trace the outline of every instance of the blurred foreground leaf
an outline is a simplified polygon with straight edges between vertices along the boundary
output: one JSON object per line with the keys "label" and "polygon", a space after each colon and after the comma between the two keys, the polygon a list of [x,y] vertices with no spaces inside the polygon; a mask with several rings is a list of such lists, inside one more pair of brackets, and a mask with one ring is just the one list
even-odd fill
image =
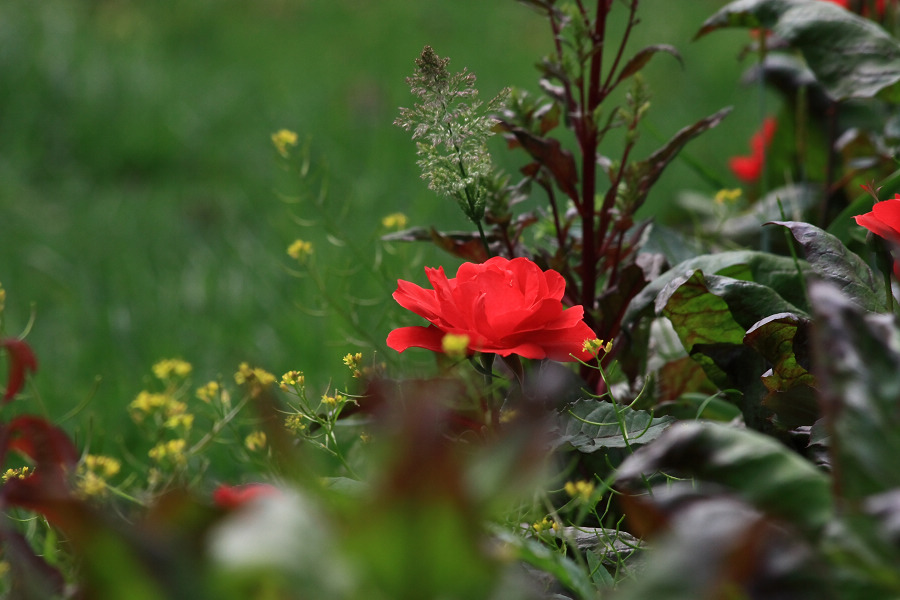
{"label": "blurred foreground leaf", "polygon": [[815,282],[810,286],[810,297],[816,312],[814,335],[815,374],[821,385],[821,398],[826,427],[832,437],[830,446],[837,494],[843,499],[854,501],[900,486],[900,472],[897,468],[897,458],[900,454],[900,412],[897,407],[900,396],[900,332],[894,315],[864,313],[854,299],[831,284]]}
{"label": "blurred foreground leaf", "polygon": [[617,473],[617,485],[628,490],[640,489],[645,478],[659,471],[670,472],[723,486],[766,514],[783,519],[809,534],[816,535],[827,523],[833,514],[829,477],[798,455],[770,437],[751,431],[708,422],[680,422],[668,430],[652,444],[640,449],[622,464]]}

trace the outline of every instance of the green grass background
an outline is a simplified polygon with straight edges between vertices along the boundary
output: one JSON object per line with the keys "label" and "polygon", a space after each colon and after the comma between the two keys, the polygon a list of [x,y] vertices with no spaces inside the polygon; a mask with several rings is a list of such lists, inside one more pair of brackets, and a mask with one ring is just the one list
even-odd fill
{"label": "green grass background", "polygon": [[[397,276],[423,280],[422,265],[444,264],[451,270],[457,261],[424,247],[387,247],[377,241],[382,215],[404,211],[413,224],[466,227],[453,205],[432,196],[419,178],[409,134],[391,125],[399,107],[411,101],[405,82],[423,45],[429,44],[457,70],[465,66],[475,73],[485,100],[507,84],[537,90],[536,61],[551,48],[548,27],[536,14],[512,0],[191,0],[187,2],[8,0],[0,6],[0,280],[8,292],[4,322],[6,335],[19,335],[34,318],[28,339],[39,356],[40,370],[30,388],[54,419],[89,400],[67,426],[79,432],[118,428],[126,418],[125,407],[145,384],[153,361],[178,356],[195,364],[195,381],[230,376],[243,359],[277,373],[299,368],[317,388],[344,381],[343,354],[360,350],[400,363],[382,344],[392,326],[417,322],[389,299]],[[658,55],[644,72],[655,96],[649,120],[664,136],[728,104],[737,108],[721,127],[689,146],[688,152],[728,181],[726,157],[743,152],[760,116],[758,94],[737,84],[744,66],[736,57],[748,39],[744,31],[724,32],[690,42],[703,19],[725,3],[720,0],[644,0],[631,51],[650,43],[673,43],[684,55],[684,69],[669,56]],[[674,164],[654,190],[644,213],[668,220],[678,189],[709,189],[684,163]],[[300,157],[285,163],[272,148],[268,135],[282,127],[297,131],[310,145],[310,174],[297,174]],[[297,236],[315,242],[314,265],[322,280],[297,273],[284,248]],[[524,158],[498,147],[494,155],[510,170]],[[404,354],[404,365],[428,362],[425,352]],[[656,147],[652,135],[645,131],[642,156]],[[328,308],[319,285],[344,308]]]}

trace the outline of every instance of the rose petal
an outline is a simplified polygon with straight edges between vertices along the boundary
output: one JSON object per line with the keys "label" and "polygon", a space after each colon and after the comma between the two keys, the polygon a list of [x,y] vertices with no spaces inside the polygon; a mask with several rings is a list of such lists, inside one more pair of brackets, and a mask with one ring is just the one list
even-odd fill
{"label": "rose petal", "polygon": [[395,329],[389,333],[387,340],[387,346],[399,352],[402,352],[411,347],[419,347],[431,350],[437,352],[442,352],[442,342],[445,332],[432,325],[427,327],[419,326],[404,327]]}

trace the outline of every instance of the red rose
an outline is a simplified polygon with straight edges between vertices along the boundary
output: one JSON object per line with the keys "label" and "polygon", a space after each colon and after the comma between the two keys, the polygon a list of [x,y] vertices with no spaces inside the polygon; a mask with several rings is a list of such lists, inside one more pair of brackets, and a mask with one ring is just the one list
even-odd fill
{"label": "red rose", "polygon": [[218,487],[213,493],[213,502],[219,507],[225,509],[235,509],[240,507],[259,498],[269,496],[280,493],[279,489],[269,484],[257,483],[253,483],[239,486],[230,486],[223,484]]}
{"label": "red rose", "polygon": [[895,194],[895,198],[875,203],[871,212],[854,217],[858,225],[862,226],[881,237],[896,244],[900,244],[900,194]]}
{"label": "red rose", "polygon": [[771,143],[777,124],[774,118],[768,117],[764,121],[761,129],[753,135],[750,142],[751,150],[751,155],[730,158],[729,165],[733,173],[741,180],[747,183],[755,182],[761,176],[765,160],[766,151]]}
{"label": "red rose", "polygon": [[442,267],[425,269],[433,291],[400,279],[393,297],[399,304],[432,322],[429,326],[404,327],[393,330],[387,338],[387,345],[401,353],[409,347],[421,347],[437,352],[443,352],[442,341],[446,334],[468,337],[468,351],[494,353],[506,356],[513,354],[532,359],[548,358],[559,361],[585,360],[593,358],[581,348],[585,340],[597,338],[595,334],[583,320],[584,313],[582,305],[564,309],[561,301],[565,290],[565,279],[554,270],[543,271],[533,262],[525,258],[508,259],[496,256],[481,264],[467,263],[460,266],[456,278],[447,279]]}

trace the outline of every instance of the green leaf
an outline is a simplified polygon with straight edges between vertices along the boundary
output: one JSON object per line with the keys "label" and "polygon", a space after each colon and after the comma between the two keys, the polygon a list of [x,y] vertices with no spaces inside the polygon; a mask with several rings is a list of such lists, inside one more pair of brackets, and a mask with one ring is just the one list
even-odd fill
{"label": "green leaf", "polygon": [[832,3],[818,0],[737,0],[722,8],[704,23],[696,37],[724,27],[768,28],[780,39],[801,51],[808,66],[832,98],[839,100],[850,98],[869,98],[878,95],[892,101],[900,101],[900,44],[878,25]]}
{"label": "green leaf", "polygon": [[885,304],[883,289],[867,264],[857,255],[848,250],[838,238],[808,223],[792,221],[774,221],[771,223],[786,227],[790,230],[796,240],[803,248],[811,270],[822,280],[831,283],[844,291],[854,303],[866,310],[875,312],[883,310]]}
{"label": "green leaf", "polygon": [[703,481],[722,485],[762,511],[785,520],[809,533],[818,533],[834,515],[829,478],[807,461],[772,438],[756,432],[715,423],[682,421],[671,427],[653,443],[638,450],[619,467],[616,478],[619,486],[629,489],[641,489],[645,478],[659,471],[674,472]]}
{"label": "green leaf", "polygon": [[843,291],[830,284],[815,281],[810,287],[810,297],[816,312],[814,335],[814,372],[820,384],[822,408],[827,431],[831,433],[830,446],[837,490],[840,496],[854,500],[900,486],[900,472],[897,468],[897,459],[900,454],[900,411],[896,408],[900,394],[900,332],[896,318],[892,315],[867,313]]}
{"label": "green leaf", "polygon": [[631,302],[625,316],[625,322],[630,322],[645,315],[653,305],[661,291],[673,280],[700,269],[707,274],[726,275],[732,278],[755,282],[773,289],[780,296],[792,304],[805,309],[806,303],[802,287],[798,283],[797,269],[791,258],[758,251],[741,250],[707,254],[692,258],[678,264],[647,285]]}
{"label": "green leaf", "polygon": [[727,302],[715,294],[711,293],[707,286],[707,279],[699,268],[686,276],[673,280],[658,296],[656,302],[657,312],[670,320],[685,348],[690,353],[697,343],[709,344],[722,343],[741,344],[746,330],[735,319]]}
{"label": "green leaf", "polygon": [[657,311],[671,320],[685,347],[689,351],[698,343],[730,343],[741,344],[746,330],[763,318],[779,312],[804,313],[783,298],[772,288],[755,282],[715,275],[706,275],[698,268],[688,275],[674,280],[660,293],[656,300]]}
{"label": "green leaf", "polygon": [[651,413],[635,410],[608,402],[589,399],[583,399],[574,403],[570,409],[559,418],[559,434],[553,443],[555,448],[566,444],[583,453],[592,453],[605,448],[623,448],[646,444],[656,438],[675,421],[672,417],[654,418]]}
{"label": "green leaf", "polygon": [[746,424],[754,429],[765,429],[768,411],[761,406],[765,391],[759,378],[763,373],[765,367],[758,355],[743,343],[747,329],[771,314],[786,312],[797,313],[798,309],[786,301],[771,288],[754,282],[712,275],[706,276],[698,269],[687,276],[673,280],[658,296],[656,302],[657,311],[670,320],[680,340],[691,356],[701,364],[709,377],[721,390],[736,389],[741,392],[740,405]]}
{"label": "green leaf", "polygon": [[762,320],[749,329],[743,343],[753,348],[772,365],[772,369],[761,378],[768,392],[763,404],[774,413],[776,424],[788,430],[805,425],[812,425],[819,416],[815,387],[815,379],[809,371],[809,351],[808,336],[809,320],[790,313],[780,313]]}

